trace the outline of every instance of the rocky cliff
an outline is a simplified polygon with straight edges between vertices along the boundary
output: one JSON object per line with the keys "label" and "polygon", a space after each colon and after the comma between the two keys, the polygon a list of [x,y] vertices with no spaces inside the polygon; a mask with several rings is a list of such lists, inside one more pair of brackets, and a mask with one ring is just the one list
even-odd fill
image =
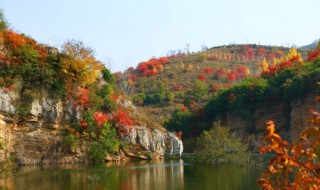
{"label": "rocky cliff", "polygon": [[233,130],[243,134],[253,124],[257,132],[258,131],[264,131],[264,122],[267,120],[272,120],[275,122],[277,130],[287,139],[296,139],[299,134],[302,130],[308,126],[306,119],[313,116],[309,113],[309,109],[320,110],[320,103],[316,102],[316,98],[318,94],[314,92],[310,92],[302,99],[290,102],[290,105],[282,103],[283,104],[266,105],[255,110],[253,120],[239,117],[231,113],[227,113],[225,120],[226,124]]}
{"label": "rocky cliff", "polygon": [[[17,159],[18,163],[23,165],[30,164],[74,163],[85,162],[89,162],[90,158],[88,151],[88,146],[87,142],[83,141],[75,148],[71,148],[63,143],[63,137],[71,120],[81,120],[81,111],[70,108],[71,106],[59,100],[56,100],[48,96],[32,100],[29,104],[31,109],[24,111],[25,116],[23,120],[18,115],[20,108],[16,102],[19,102],[21,89],[17,88],[13,91],[8,92],[0,88],[0,136],[1,150],[0,154],[2,158],[11,154]],[[150,159],[158,157],[163,157],[167,155],[181,155],[183,148],[182,141],[173,134],[163,129],[161,130],[155,128],[150,129],[145,126],[136,126],[131,128],[128,136],[122,137],[122,140],[128,143],[128,150],[120,150],[118,155],[108,155],[105,160],[118,160],[126,158]],[[132,147],[138,147],[139,152],[135,151]]]}

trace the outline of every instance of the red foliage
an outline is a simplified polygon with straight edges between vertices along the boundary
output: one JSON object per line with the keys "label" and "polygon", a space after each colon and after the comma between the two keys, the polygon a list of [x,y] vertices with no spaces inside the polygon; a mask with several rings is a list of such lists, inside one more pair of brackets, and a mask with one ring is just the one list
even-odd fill
{"label": "red foliage", "polygon": [[210,90],[212,92],[214,92],[220,89],[225,88],[229,88],[233,85],[230,83],[226,83],[228,84],[217,84],[211,85]]}
{"label": "red foliage", "polygon": [[116,78],[118,78],[122,76],[122,72],[120,71],[116,72],[113,74]]}
{"label": "red foliage", "polygon": [[275,55],[279,58],[283,56],[284,54],[285,53],[281,50],[277,50],[279,51],[275,52]]}
{"label": "red foliage", "polygon": [[190,99],[189,104],[192,105],[196,104],[196,101],[195,100],[191,100]]}
{"label": "red foliage", "polygon": [[218,78],[219,77],[225,74],[227,72],[222,68],[220,68],[216,70],[215,74]]}
{"label": "red foliage", "polygon": [[134,123],[129,117],[126,112],[122,110],[118,110],[116,114],[114,116],[114,120],[119,124],[125,126],[130,126],[134,125]]}
{"label": "red foliage", "polygon": [[200,76],[199,74],[197,78],[202,81],[204,81],[206,77],[202,74],[200,74]]}
{"label": "red foliage", "polygon": [[128,73],[128,79],[132,79],[130,80],[134,81],[138,79],[138,76],[134,74]]}
{"label": "red foliage", "polygon": [[308,54],[308,61],[312,61],[316,59],[316,58],[320,56],[320,50],[316,50],[312,51],[314,50],[310,50]]}
{"label": "red foliage", "polygon": [[225,56],[226,61],[227,60],[231,60],[232,58],[232,56],[228,54]]}
{"label": "red foliage", "polygon": [[250,46],[244,46],[245,50],[246,50],[247,56],[246,58],[250,59],[251,58],[255,55],[254,51],[252,50]]}
{"label": "red foliage", "polygon": [[179,109],[184,112],[188,110],[188,108],[184,106],[183,106]]}
{"label": "red foliage", "polygon": [[134,71],[134,67],[130,67],[129,66],[128,71]]}
{"label": "red foliage", "polygon": [[275,58],[275,54],[271,53],[269,54],[268,54],[265,56],[267,60],[273,60]]}
{"label": "red foliage", "polygon": [[177,84],[173,86],[173,89],[178,91],[182,91],[183,90],[183,86],[178,84]]}
{"label": "red foliage", "polygon": [[240,73],[246,72],[246,69],[248,69],[244,66],[239,66],[235,69]]}
{"label": "red foliage", "polygon": [[0,59],[5,59],[6,57],[5,53],[2,51],[0,51]]}
{"label": "red foliage", "polygon": [[237,67],[235,73],[236,71],[236,75],[238,78],[242,78],[242,79],[246,77],[247,77],[247,68],[244,66],[239,66]]}
{"label": "red foliage", "polygon": [[159,58],[152,58],[149,60],[148,61],[139,63],[138,67],[137,68],[139,72],[145,76],[153,76],[158,74],[158,71],[161,71],[163,69],[163,65],[165,65],[168,61],[168,57],[163,57]]}
{"label": "red foliage", "polygon": [[99,126],[103,125],[108,119],[108,116],[102,112],[100,112],[96,111],[93,116],[94,120],[98,125]]}
{"label": "red foliage", "polygon": [[69,88],[69,85],[67,85],[68,92],[67,93],[67,97],[70,102],[76,107],[78,106],[82,106],[84,108],[88,108],[90,107],[92,102],[89,97],[90,91],[89,89],[83,88],[73,89],[73,90]]}
{"label": "red foliage", "polygon": [[88,122],[84,120],[82,121],[80,122],[82,123],[80,123],[82,127],[87,127],[88,126]]}
{"label": "red foliage", "polygon": [[235,72],[232,71],[226,74],[228,79],[228,80],[232,82],[237,80],[237,76]]}
{"label": "red foliage", "polygon": [[232,102],[236,99],[236,97],[234,93],[231,93],[229,97],[228,98],[229,101]]}
{"label": "red foliage", "polygon": [[208,58],[208,60],[213,61],[218,61],[219,60],[217,56],[212,56]]}
{"label": "red foliage", "polygon": [[214,69],[212,68],[204,68],[204,72],[207,74],[212,74],[214,71]]}
{"label": "red foliage", "polygon": [[258,50],[261,55],[265,55],[266,51],[265,48],[262,47],[258,49]]}
{"label": "red foliage", "polygon": [[116,94],[112,94],[110,95],[111,99],[114,99],[112,100],[116,101],[118,100],[118,96]]}

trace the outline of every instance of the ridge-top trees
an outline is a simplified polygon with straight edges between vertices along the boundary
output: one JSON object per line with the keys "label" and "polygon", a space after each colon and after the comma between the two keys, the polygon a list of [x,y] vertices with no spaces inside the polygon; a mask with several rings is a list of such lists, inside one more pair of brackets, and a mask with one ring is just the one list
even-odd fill
{"label": "ridge-top trees", "polygon": [[68,83],[76,84],[80,86],[84,86],[92,84],[99,76],[100,73],[103,68],[103,66],[101,62],[95,59],[92,48],[85,47],[83,43],[73,40],[72,40],[65,43],[62,48],[62,52],[63,54],[61,60],[61,69],[63,77],[67,80],[67,84]]}
{"label": "ridge-top trees", "polygon": [[1,32],[6,29],[8,28],[8,22],[6,20],[2,10],[0,8],[0,32]]}

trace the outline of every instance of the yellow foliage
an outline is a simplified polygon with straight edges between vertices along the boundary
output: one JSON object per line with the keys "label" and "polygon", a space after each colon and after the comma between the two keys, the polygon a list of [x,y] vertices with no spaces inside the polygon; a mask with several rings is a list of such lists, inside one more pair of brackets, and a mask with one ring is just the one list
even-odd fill
{"label": "yellow foliage", "polygon": [[267,71],[268,69],[269,64],[268,63],[265,58],[264,58],[261,64],[260,65],[262,71]]}
{"label": "yellow foliage", "polygon": [[248,67],[246,70],[246,76],[249,76],[250,74],[250,69]]}
{"label": "yellow foliage", "polygon": [[84,46],[82,42],[71,41],[63,44],[63,51],[64,55],[62,56],[61,63],[61,69],[65,78],[67,79],[67,82],[79,85],[80,86],[86,86],[91,84],[99,77],[100,71],[104,68],[101,62],[96,60],[91,49]]}
{"label": "yellow foliage", "polygon": [[292,48],[292,50],[291,48],[289,54],[286,55],[285,59],[288,60],[297,59],[297,62],[302,63],[303,61],[301,56],[300,53],[299,54],[296,48]]}

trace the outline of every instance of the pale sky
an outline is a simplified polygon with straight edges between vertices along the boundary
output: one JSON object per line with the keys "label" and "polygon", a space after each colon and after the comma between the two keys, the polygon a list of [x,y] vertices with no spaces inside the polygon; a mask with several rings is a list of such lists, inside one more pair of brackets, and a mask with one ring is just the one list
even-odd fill
{"label": "pale sky", "polygon": [[147,60],[152,57],[166,56],[169,50],[185,49],[188,43],[191,51],[199,51],[203,45],[210,47],[235,43],[251,43],[267,45],[300,46],[308,44],[320,38],[320,0],[192,0],[67,0],[0,0],[0,7],[3,11],[12,28],[19,32],[29,35],[38,41],[52,46],[59,47],[66,41],[72,39],[80,40],[93,49],[97,58],[105,63],[113,72],[126,69],[131,66],[135,67],[139,62]]}

